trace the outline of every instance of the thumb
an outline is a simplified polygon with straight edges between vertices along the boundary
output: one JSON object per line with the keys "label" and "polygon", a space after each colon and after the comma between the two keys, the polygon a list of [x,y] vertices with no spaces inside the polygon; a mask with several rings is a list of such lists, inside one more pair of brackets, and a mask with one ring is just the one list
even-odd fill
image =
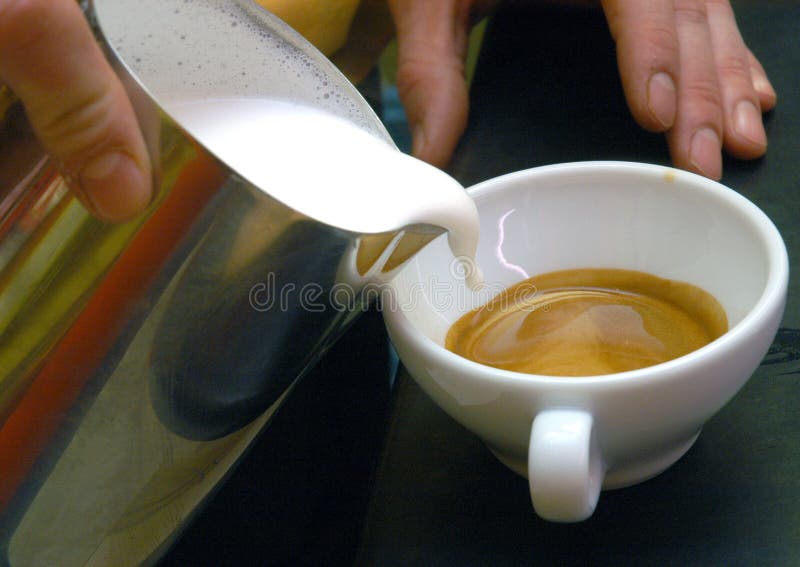
{"label": "thumb", "polygon": [[398,45],[398,64],[397,79],[399,95],[405,108],[413,138],[413,155],[440,167],[447,165],[466,126],[468,109],[468,98],[464,63],[467,47],[469,20],[469,3],[458,0],[388,0],[396,28]]}
{"label": "thumb", "polygon": [[43,145],[60,167],[70,187],[84,204],[97,216],[108,221],[124,221],[145,208],[150,201],[152,189],[152,174],[148,154],[132,108],[123,88],[97,45],[78,5],[74,0],[8,0],[0,4],[0,82],[5,82],[17,95],[24,105],[32,126]]}

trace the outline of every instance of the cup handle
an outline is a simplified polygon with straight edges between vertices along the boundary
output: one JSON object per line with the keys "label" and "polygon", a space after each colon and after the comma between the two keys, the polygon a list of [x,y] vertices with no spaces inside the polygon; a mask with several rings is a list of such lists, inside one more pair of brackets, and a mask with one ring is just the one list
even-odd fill
{"label": "cup handle", "polygon": [[575,522],[585,520],[591,516],[597,503],[605,474],[605,467],[597,444],[592,415],[586,411],[570,409],[553,409],[543,411],[536,415],[532,425],[528,457],[528,474],[531,498],[536,513],[544,519],[559,522]]}

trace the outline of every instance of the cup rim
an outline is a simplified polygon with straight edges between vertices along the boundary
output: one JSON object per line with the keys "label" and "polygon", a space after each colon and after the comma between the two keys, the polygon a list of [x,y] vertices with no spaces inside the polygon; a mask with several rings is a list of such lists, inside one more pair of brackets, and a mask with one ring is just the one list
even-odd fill
{"label": "cup rim", "polygon": [[777,228],[772,221],[758,206],[736,191],[708,178],[686,171],[667,166],[623,161],[584,161],[547,165],[520,170],[489,179],[467,188],[480,210],[480,199],[493,193],[514,180],[550,174],[580,172],[604,173],[626,171],[663,178],[667,174],[676,181],[684,181],[688,190],[707,191],[743,213],[767,247],[767,281],[761,294],[753,306],[741,320],[721,336],[701,348],[674,359],[654,365],[624,372],[589,376],[558,376],[517,372],[484,365],[466,358],[446,349],[417,328],[401,310],[383,312],[384,318],[390,331],[401,332],[413,346],[414,353],[423,353],[426,358],[436,357],[449,366],[460,366],[473,375],[491,373],[492,378],[515,382],[553,383],[579,385],[610,383],[620,380],[657,380],[685,367],[693,365],[709,355],[734,349],[751,335],[754,327],[761,327],[775,308],[782,307],[788,287],[789,261],[785,244]]}

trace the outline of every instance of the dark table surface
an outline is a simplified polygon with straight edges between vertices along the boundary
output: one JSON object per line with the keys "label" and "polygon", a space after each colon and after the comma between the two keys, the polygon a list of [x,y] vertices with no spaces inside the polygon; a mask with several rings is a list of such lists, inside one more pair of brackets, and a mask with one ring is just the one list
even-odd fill
{"label": "dark table surface", "polygon": [[[569,525],[549,524],[532,513],[527,482],[501,465],[477,438],[438,409],[404,373],[400,378],[384,451],[360,543],[358,563],[374,565],[800,565],[800,298],[792,281],[786,314],[776,341],[761,367],[737,397],[708,423],[695,446],[678,463],[657,478],[634,487],[603,493],[594,516],[584,523]],[[601,12],[583,9],[505,9],[490,22],[473,85],[470,123],[453,166],[454,175],[466,185],[515,170],[556,162],[606,159],[669,163],[664,138],[639,130],[628,113],[616,75],[614,51]],[[800,206],[800,6],[799,2],[734,2],[744,38],[764,64],[779,94],[779,105],[768,117],[769,155],[753,164],[726,160],[723,182],[758,204],[775,222],[785,238],[793,267],[798,266]]]}
{"label": "dark table surface", "polygon": [[[800,299],[791,280],[786,314],[776,341],[760,368],[734,400],[708,423],[693,449],[662,475],[634,487],[603,493],[593,518],[579,525],[547,524],[532,513],[526,481],[501,465],[473,434],[461,427],[428,399],[402,369],[390,389],[391,362],[379,315],[370,312],[300,386],[245,460],[160,564],[171,565],[586,565],[800,565]],[[514,170],[550,163],[602,159],[669,163],[664,138],[642,131],[629,115],[617,77],[615,55],[601,11],[582,8],[526,8],[509,1],[489,24],[472,88],[470,123],[451,170],[465,186]],[[726,161],[723,182],[754,201],[774,220],[786,241],[793,270],[798,265],[800,204],[800,1],[733,1],[744,38],[763,63],[779,95],[778,107],[767,117],[768,157],[754,162]]]}

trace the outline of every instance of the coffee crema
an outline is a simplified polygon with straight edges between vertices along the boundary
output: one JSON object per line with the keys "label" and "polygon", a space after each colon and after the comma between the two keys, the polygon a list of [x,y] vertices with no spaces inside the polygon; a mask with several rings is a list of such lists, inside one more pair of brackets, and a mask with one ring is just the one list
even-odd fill
{"label": "coffee crema", "polygon": [[585,268],[546,273],[520,282],[500,293],[483,306],[467,313],[453,324],[446,337],[446,348],[464,357],[488,366],[525,373],[558,376],[590,376],[617,373],[655,365],[687,354],[709,343],[728,331],[728,322],[724,309],[711,294],[694,285],[633,270]]}

